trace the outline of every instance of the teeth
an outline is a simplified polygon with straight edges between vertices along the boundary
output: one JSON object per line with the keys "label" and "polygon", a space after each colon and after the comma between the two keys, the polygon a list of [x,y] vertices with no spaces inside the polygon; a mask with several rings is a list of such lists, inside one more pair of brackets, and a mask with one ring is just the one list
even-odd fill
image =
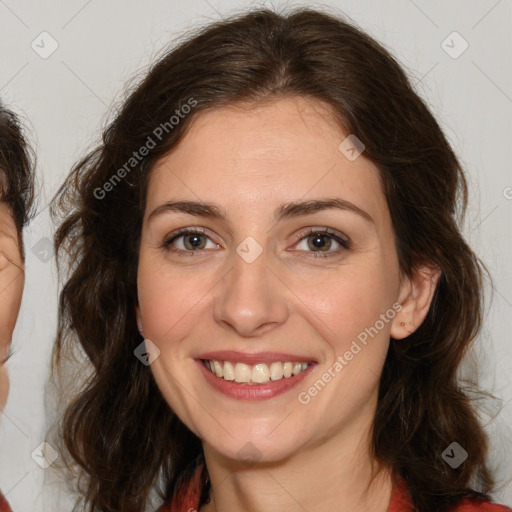
{"label": "teeth", "polygon": [[284,371],[283,370],[283,365],[279,362],[273,362],[270,367],[270,376],[271,380],[276,381],[274,380],[279,380],[284,377],[283,376]]}
{"label": "teeth", "polygon": [[259,383],[268,382],[270,379],[270,373],[269,369],[267,365],[262,363],[255,365],[252,369],[252,381]]}
{"label": "teeth", "polygon": [[[250,382],[252,373],[251,368],[249,365],[242,363],[236,363],[234,373],[236,382],[243,383]],[[223,377],[222,373],[221,375],[216,376]]]}
{"label": "teeth", "polygon": [[223,374],[223,378],[226,380],[231,381],[235,379],[234,367],[232,363],[231,363],[227,361],[225,363],[224,361]]}
{"label": "teeth", "polygon": [[217,361],[213,361],[214,367],[214,372],[217,377],[222,377],[223,375],[223,368],[219,362]]}
{"label": "teeth", "polygon": [[294,362],[292,371],[293,375],[297,375],[297,374],[301,373],[302,369],[302,363],[295,363]]}
{"label": "teeth", "polygon": [[227,361],[208,360],[204,362],[206,366],[212,374],[229,381],[234,381],[240,383],[259,384],[291,377],[300,374],[308,368],[309,363],[305,362],[299,362],[295,363],[289,362],[271,362],[270,367],[265,363],[261,363],[251,366],[244,363],[234,363]]}

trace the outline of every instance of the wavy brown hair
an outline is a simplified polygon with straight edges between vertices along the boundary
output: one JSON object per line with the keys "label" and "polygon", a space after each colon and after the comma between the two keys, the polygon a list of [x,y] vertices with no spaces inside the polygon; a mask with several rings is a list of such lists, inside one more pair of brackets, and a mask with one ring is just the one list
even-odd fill
{"label": "wavy brown hair", "polygon": [[[441,129],[396,59],[380,44],[338,15],[302,8],[284,14],[265,9],[246,12],[201,28],[164,54],[132,88],[104,132],[101,143],[77,163],[53,200],[52,215],[63,216],[55,237],[55,251],[68,258],[69,267],[60,297],[58,333],[54,353],[55,369],[62,365],[65,348],[80,348],[92,367],[81,389],[72,397],[59,426],[68,461],[75,469],[84,507],[89,511],[141,512],[157,482],[163,499],[169,501],[202,452],[201,441],[176,416],[162,397],[150,371],[132,353],[143,340],[136,325],[138,251],[148,181],[155,162],[177,145],[198,113],[232,104],[251,104],[287,97],[307,97],[327,103],[344,132],[355,134],[365,145],[365,154],[379,169],[396,236],[396,246],[401,272],[410,277],[423,264],[436,265],[442,272],[427,318],[416,331],[400,343],[392,339],[383,371],[373,429],[372,448],[375,459],[391,468],[395,479],[405,479],[417,512],[445,511],[465,497],[476,499],[487,497],[495,482],[486,463],[487,440],[468,389],[456,377],[461,361],[482,326],[484,266],[461,236],[459,225],[467,207],[467,185],[461,166]],[[471,456],[455,470],[442,459],[442,452],[454,441],[467,448]],[[168,126],[157,145],[136,163],[129,159],[152,139],[158,126]],[[188,112],[172,128],[168,120],[176,113]]]}
{"label": "wavy brown hair", "polygon": [[9,109],[0,101],[0,201],[5,202],[10,208],[16,226],[21,253],[24,259],[24,246],[22,236],[22,231],[33,215],[34,193],[34,179],[35,155],[29,143],[23,127],[17,115]]}

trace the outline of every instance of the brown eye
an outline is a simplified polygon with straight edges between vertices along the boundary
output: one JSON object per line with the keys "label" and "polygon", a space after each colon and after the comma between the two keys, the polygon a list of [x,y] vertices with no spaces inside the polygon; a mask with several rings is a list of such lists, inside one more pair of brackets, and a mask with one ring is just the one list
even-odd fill
{"label": "brown eye", "polygon": [[194,233],[182,236],[184,243],[185,248],[191,250],[202,249],[205,247],[206,243],[204,235],[195,233]]}
{"label": "brown eye", "polygon": [[332,244],[332,238],[321,233],[317,233],[309,236],[307,238],[308,243],[308,247],[312,250],[318,249],[321,251],[328,251]]}
{"label": "brown eye", "polygon": [[311,229],[307,232],[296,236],[301,240],[297,245],[298,250],[313,253],[314,256],[319,256],[326,257],[338,254],[343,251],[349,249],[351,246],[350,240],[344,235],[340,233],[334,232],[328,228],[323,229]]}
{"label": "brown eye", "polygon": [[[162,245],[162,247],[170,252],[185,253],[190,253],[207,249],[216,248],[220,246],[212,242],[204,232],[196,229],[183,229],[172,234],[166,239]],[[210,243],[209,247],[206,246]]]}

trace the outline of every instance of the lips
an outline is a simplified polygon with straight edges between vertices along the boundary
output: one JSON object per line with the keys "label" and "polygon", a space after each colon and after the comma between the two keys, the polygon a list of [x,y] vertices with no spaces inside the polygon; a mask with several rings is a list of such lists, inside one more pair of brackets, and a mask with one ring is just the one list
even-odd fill
{"label": "lips", "polygon": [[265,400],[281,394],[295,386],[311,372],[317,362],[306,355],[271,352],[248,353],[233,351],[213,351],[200,354],[196,360],[207,381],[213,389],[232,398],[240,400]]}

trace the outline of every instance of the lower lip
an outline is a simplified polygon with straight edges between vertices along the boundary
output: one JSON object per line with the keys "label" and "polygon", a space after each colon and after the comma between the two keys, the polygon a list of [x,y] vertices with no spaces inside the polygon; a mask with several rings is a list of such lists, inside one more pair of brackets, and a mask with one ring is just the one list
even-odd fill
{"label": "lower lip", "polygon": [[302,381],[311,371],[316,365],[311,363],[307,369],[297,375],[263,384],[255,384],[237,383],[233,381],[228,381],[213,374],[205,366],[201,360],[196,360],[207,381],[215,390],[227,396],[238,400],[255,401],[271,399],[290,390]]}

